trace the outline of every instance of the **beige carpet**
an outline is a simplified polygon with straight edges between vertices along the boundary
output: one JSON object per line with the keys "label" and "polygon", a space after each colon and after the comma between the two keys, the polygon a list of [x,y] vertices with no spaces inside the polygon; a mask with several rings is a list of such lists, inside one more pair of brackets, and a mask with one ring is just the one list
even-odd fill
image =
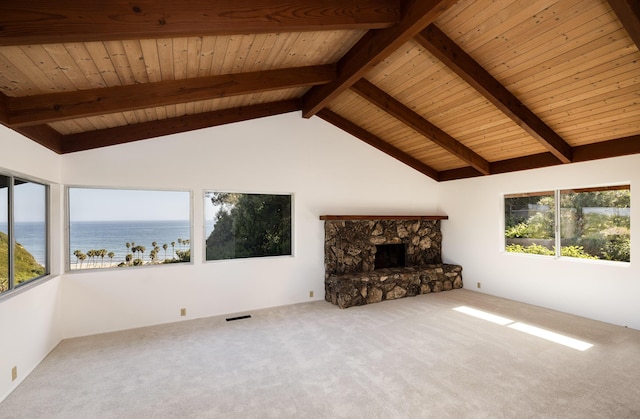
{"label": "beige carpet", "polygon": [[[323,301],[251,312],[252,318],[227,323],[224,316],[63,341],[0,407],[1,418],[286,418],[640,418],[640,332],[464,290],[455,290],[341,310]],[[581,351],[453,310],[460,306],[466,306],[594,344],[589,350]]]}

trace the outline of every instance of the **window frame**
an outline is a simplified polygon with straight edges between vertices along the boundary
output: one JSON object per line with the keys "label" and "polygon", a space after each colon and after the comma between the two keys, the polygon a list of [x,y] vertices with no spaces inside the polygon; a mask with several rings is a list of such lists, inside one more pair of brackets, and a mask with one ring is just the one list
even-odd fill
{"label": "window frame", "polygon": [[[7,191],[7,233],[8,239],[7,243],[8,281],[8,288],[5,292],[0,292],[0,300],[17,294],[45,281],[47,279],[51,277],[51,236],[50,231],[51,221],[51,185],[46,181],[5,170],[0,170],[0,176],[4,177],[8,180]],[[15,191],[16,181],[35,184],[44,187],[44,212],[43,216],[44,228],[44,273],[29,279],[19,284],[15,285],[15,248],[16,244],[15,229]]]}
{"label": "window frame", "polygon": [[[565,188],[559,188],[551,190],[544,190],[527,192],[505,193],[501,194],[501,230],[500,234],[501,240],[499,250],[503,253],[511,255],[522,255],[530,257],[537,257],[576,261],[580,262],[591,263],[618,264],[625,266],[630,265],[631,261],[599,259],[584,259],[579,257],[565,256],[562,255],[562,209],[561,198],[563,193],[572,193],[593,192],[619,190],[631,190],[631,182],[620,182],[620,183],[597,186]],[[542,255],[518,252],[510,252],[506,250],[506,216],[505,212],[506,204],[506,199],[521,197],[550,195],[553,194],[555,210],[554,217],[554,235],[555,255]]]}
{"label": "window frame", "polygon": [[[145,187],[129,187],[109,186],[65,185],[64,190],[64,202],[65,210],[64,225],[65,229],[64,240],[64,272],[73,274],[85,272],[124,270],[131,268],[154,268],[160,266],[169,266],[194,265],[194,239],[194,200],[193,202],[194,194],[192,189],[176,189]],[[189,208],[188,212],[189,218],[188,222],[189,226],[189,242],[190,260],[186,262],[163,264],[146,264],[135,266],[124,266],[120,267],[116,266],[81,269],[71,269],[72,260],[71,255],[71,225],[70,190],[73,189],[106,190],[131,191],[171,192],[181,192],[188,193],[188,198]]]}

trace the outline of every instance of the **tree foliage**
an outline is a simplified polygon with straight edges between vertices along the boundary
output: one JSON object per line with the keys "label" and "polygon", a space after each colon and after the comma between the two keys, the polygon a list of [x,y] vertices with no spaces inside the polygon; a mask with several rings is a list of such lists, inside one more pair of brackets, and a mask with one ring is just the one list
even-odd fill
{"label": "tree foliage", "polygon": [[217,208],[214,227],[206,242],[206,256],[207,260],[285,255],[291,254],[291,196],[285,195],[219,193],[211,193],[209,196],[213,205]]}

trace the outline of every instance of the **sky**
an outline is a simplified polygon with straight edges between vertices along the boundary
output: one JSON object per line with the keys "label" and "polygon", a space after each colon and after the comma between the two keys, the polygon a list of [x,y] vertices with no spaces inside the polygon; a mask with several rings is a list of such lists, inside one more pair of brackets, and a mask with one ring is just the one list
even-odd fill
{"label": "sky", "polygon": [[[69,194],[70,204],[69,208],[71,221],[95,221],[170,220],[189,220],[190,214],[190,193],[185,191],[163,191],[91,188],[69,188]],[[16,222],[25,222],[44,221],[45,207],[44,186],[33,183],[26,183],[17,186],[15,190],[14,215]],[[6,188],[0,188],[0,223],[6,223],[8,215],[7,208],[8,197]],[[209,198],[205,198],[205,218],[212,220],[217,210],[213,206]]]}
{"label": "sky", "polygon": [[143,220],[155,221],[160,220],[190,220],[190,193],[185,191],[161,191],[117,189],[103,189],[69,188],[69,209],[71,221],[110,221]]}
{"label": "sky", "polygon": [[[17,222],[43,222],[46,215],[46,211],[45,187],[40,184],[27,182],[15,186],[14,191],[14,220]],[[0,190],[0,223],[6,223],[8,219],[8,188],[2,187]]]}

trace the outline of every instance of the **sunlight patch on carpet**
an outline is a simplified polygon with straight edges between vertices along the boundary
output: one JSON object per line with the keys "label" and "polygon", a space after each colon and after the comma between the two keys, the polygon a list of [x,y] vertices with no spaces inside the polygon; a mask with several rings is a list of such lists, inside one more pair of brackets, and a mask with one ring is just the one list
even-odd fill
{"label": "sunlight patch on carpet", "polygon": [[594,346],[592,344],[554,332],[519,322],[484,311],[465,306],[453,307],[455,311],[497,324],[547,340],[559,344],[581,351],[584,351]]}

